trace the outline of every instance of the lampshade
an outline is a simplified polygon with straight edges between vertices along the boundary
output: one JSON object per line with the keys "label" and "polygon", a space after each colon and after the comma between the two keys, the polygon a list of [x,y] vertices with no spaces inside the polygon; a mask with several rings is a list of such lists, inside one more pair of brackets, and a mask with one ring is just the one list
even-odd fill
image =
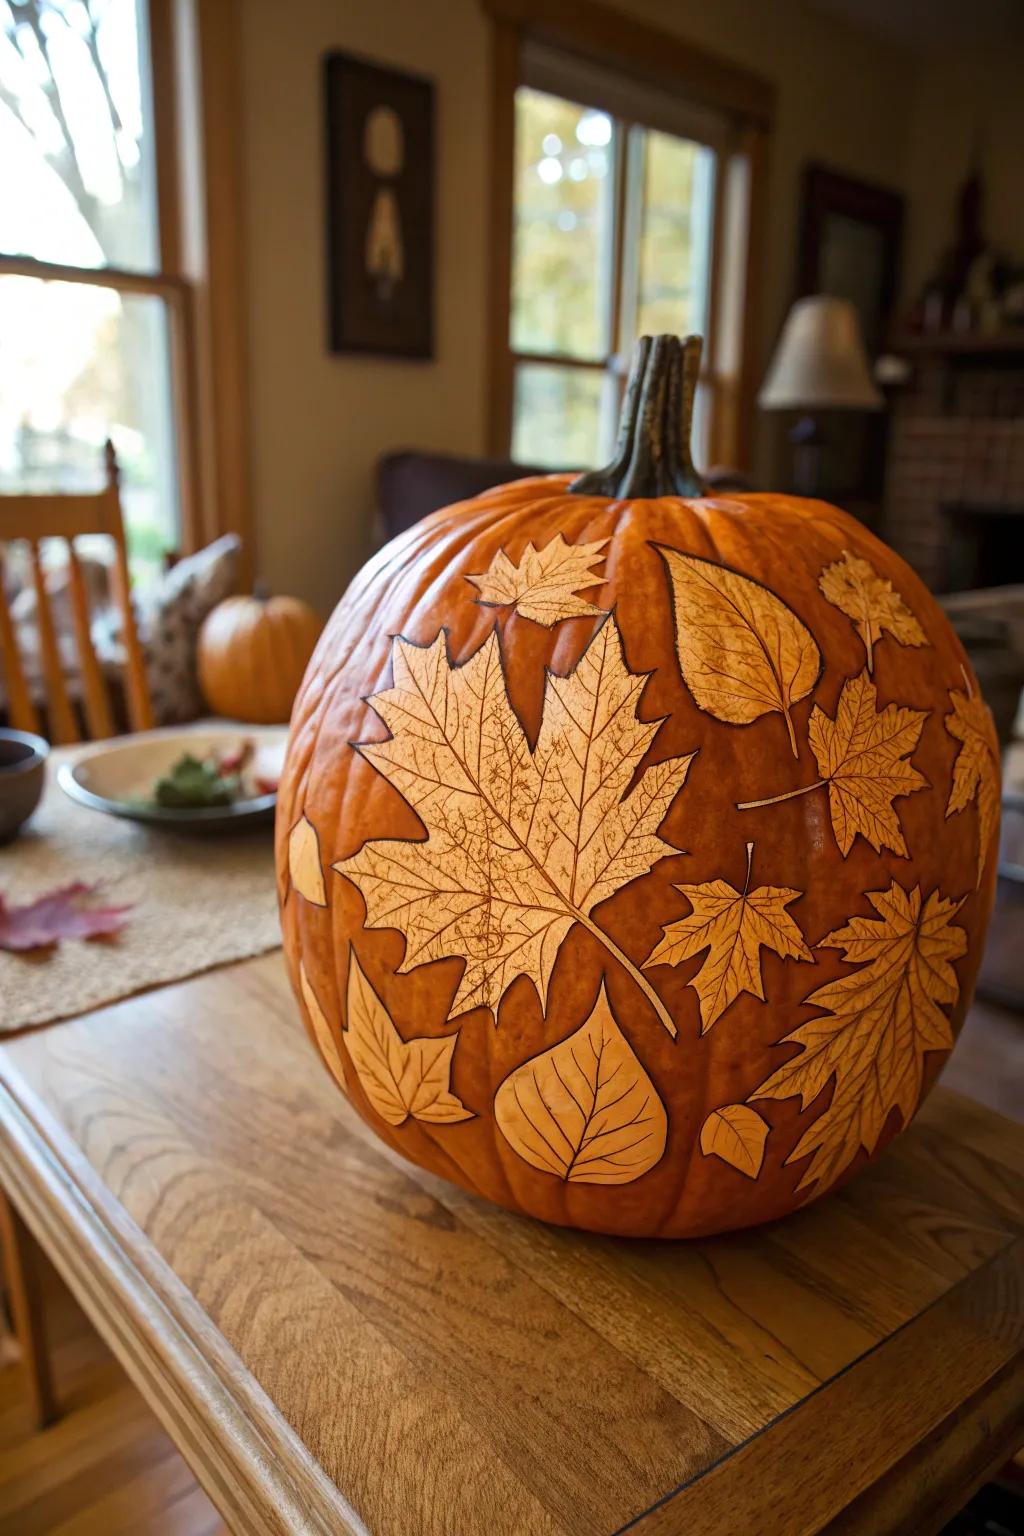
{"label": "lampshade", "polygon": [[855,309],[848,301],[819,294],[798,300],[789,312],[757,402],[764,409],[879,409],[884,400],[873,383]]}

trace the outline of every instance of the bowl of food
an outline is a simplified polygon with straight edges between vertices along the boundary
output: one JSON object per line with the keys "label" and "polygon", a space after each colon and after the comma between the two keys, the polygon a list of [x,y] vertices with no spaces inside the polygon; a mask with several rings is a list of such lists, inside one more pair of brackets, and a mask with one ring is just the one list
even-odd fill
{"label": "bowl of food", "polygon": [[58,783],[73,800],[92,809],[152,825],[188,831],[222,831],[272,821],[287,730],[282,727],[265,728],[155,731],[98,744],[59,768]]}
{"label": "bowl of food", "polygon": [[0,845],[11,841],[35,810],[41,797],[45,779],[45,765],[49,750],[47,742],[42,738],[30,733],[12,729],[0,729]]}

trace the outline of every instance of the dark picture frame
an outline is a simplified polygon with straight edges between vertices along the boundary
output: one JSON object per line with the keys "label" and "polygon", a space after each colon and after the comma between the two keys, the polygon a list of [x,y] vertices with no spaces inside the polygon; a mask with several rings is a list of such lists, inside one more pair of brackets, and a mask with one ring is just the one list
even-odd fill
{"label": "dark picture frame", "polygon": [[332,52],[324,58],[327,201],[328,346],[332,354],[361,354],[428,360],[434,357],[435,89],[430,79],[395,70],[344,52]]}
{"label": "dark picture frame", "polygon": [[[797,253],[796,298],[822,293],[850,300],[857,312],[869,357],[873,362],[883,350],[898,292],[905,199],[896,191],[859,181],[816,162],[804,167]],[[829,422],[828,483],[822,484],[820,493],[827,497],[877,503],[883,493],[887,426],[885,414],[881,413],[834,413],[835,419]]]}

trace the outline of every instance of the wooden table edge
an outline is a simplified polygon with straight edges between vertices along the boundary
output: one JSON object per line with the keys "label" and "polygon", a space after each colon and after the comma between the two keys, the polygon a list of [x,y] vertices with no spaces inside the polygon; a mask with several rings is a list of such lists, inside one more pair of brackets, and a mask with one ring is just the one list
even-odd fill
{"label": "wooden table edge", "polygon": [[[786,1460],[798,1446],[809,1446],[828,1456],[827,1442],[841,1440],[845,1426],[836,1398],[874,1366],[877,1355],[899,1341],[901,1350],[913,1351],[932,1335],[940,1335],[948,1318],[993,1319],[991,1328],[978,1321],[978,1340],[990,1344],[992,1358],[978,1361],[977,1379],[965,1399],[954,1393],[923,1440],[910,1433],[880,1448],[885,1463],[864,1487],[852,1478],[847,1488],[836,1487],[836,1501],[823,1523],[784,1527],[787,1532],[885,1532],[887,1536],[929,1536],[955,1515],[974,1491],[1019,1449],[1024,1438],[1024,1238],[1011,1237],[999,1251],[894,1332],[824,1382],[817,1389],[621,1529],[615,1536],[696,1536],[721,1527],[704,1521],[695,1501],[711,1491],[715,1481],[729,1476],[748,1486],[771,1457]],[[927,1504],[905,1502],[912,1491],[909,1481],[929,1488]],[[1016,1310],[1000,1312],[1004,1289],[1015,1294]],[[813,1454],[805,1470],[813,1477]]]}
{"label": "wooden table edge", "polygon": [[156,1248],[101,1182],[81,1150],[61,1128],[4,1053],[0,1043],[0,1183],[60,1275],[146,1400],[229,1527],[253,1536],[368,1536],[367,1528]]}

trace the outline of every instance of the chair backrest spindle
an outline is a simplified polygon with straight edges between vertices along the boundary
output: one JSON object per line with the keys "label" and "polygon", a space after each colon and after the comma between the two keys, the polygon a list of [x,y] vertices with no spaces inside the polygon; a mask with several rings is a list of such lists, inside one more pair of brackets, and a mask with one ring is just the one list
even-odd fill
{"label": "chair backrest spindle", "polygon": [[34,538],[30,542],[32,573],[36,599],[36,621],[39,637],[40,657],[47,689],[50,738],[57,745],[78,742],[80,737],[63,671],[55,626],[46,582],[39,541]]}
{"label": "chair backrest spindle", "polygon": [[89,733],[93,739],[100,739],[114,735],[114,723],[107,689],[92,641],[89,610],[82,569],[73,540],[67,540],[69,590],[76,645],[83,684],[83,704]]}
{"label": "chair backrest spindle", "polygon": [[13,728],[39,734],[40,728],[39,714],[32,699],[17,641],[15,629],[7,603],[6,570],[2,545],[0,545],[0,664],[6,685],[10,723]]}
{"label": "chair backrest spindle", "polygon": [[51,537],[66,540],[68,595],[82,690],[82,714],[89,733],[94,739],[112,735],[116,726],[108,690],[92,639],[89,607],[84,572],[73,541],[82,535],[105,534],[113,541],[112,589],[120,613],[125,662],[125,697],[129,723],[133,730],[149,729],[154,723],[148,683],[131,597],[129,565],[120,499],[118,464],[112,443],[108,439],[104,454],[106,484],[99,493],[0,495],[0,659],[6,684],[10,722],[17,728],[39,731],[40,712],[31,693],[3,581],[3,543],[28,543],[36,605],[36,621],[50,738],[60,744],[79,741],[80,730],[62,667],[52,603],[40,551],[40,541]]}

